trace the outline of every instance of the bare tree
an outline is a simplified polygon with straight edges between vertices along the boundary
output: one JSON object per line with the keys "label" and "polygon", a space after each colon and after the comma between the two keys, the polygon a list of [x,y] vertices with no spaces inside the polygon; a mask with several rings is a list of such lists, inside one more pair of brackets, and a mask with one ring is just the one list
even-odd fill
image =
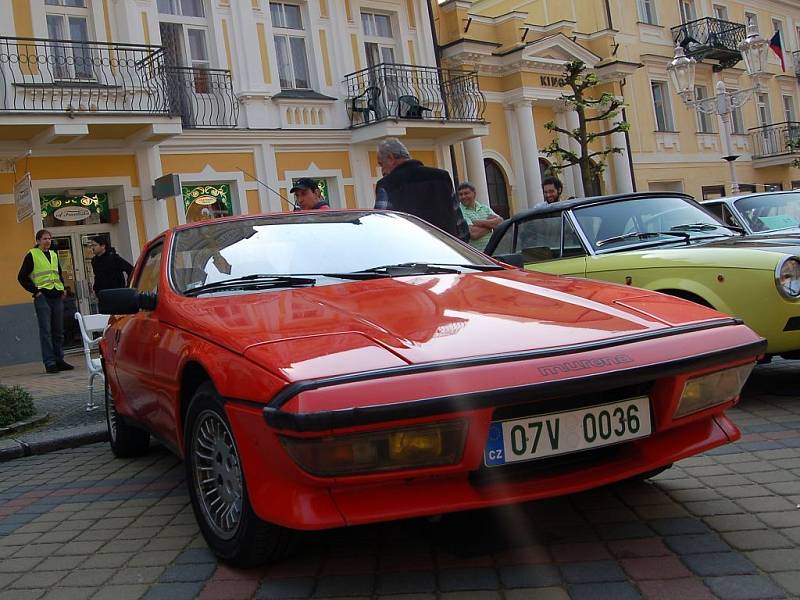
{"label": "bare tree", "polygon": [[572,91],[561,95],[566,105],[578,112],[579,128],[572,130],[561,128],[552,120],[543,126],[549,131],[561,133],[576,141],[579,148],[579,153],[561,147],[558,142],[558,138],[552,140],[550,144],[541,150],[548,156],[556,158],[552,169],[556,172],[573,165],[578,165],[580,169],[584,190],[590,190],[595,177],[602,173],[606,165],[606,158],[609,154],[622,153],[625,149],[617,147],[609,147],[605,149],[594,149],[590,147],[595,140],[620,132],[627,132],[630,126],[627,122],[621,121],[608,129],[597,131],[590,131],[591,123],[597,123],[601,129],[605,120],[615,118],[624,105],[620,99],[607,92],[601,93],[599,97],[592,97],[591,90],[600,83],[595,73],[585,73],[586,65],[581,61],[573,61],[566,65],[563,77],[565,85]]}

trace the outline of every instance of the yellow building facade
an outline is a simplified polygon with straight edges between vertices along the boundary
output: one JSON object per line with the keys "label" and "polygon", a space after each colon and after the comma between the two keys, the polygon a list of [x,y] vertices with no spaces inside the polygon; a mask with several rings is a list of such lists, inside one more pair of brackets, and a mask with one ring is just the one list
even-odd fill
{"label": "yellow building facade", "polygon": [[[736,46],[745,38],[745,24],[752,19],[766,39],[781,31],[785,71],[777,55],[771,53],[766,87],[732,115],[732,142],[737,178],[742,192],[800,188],[800,171],[790,165],[798,156],[787,149],[787,139],[798,136],[798,81],[800,77],[800,4],[787,0],[480,0],[445,0],[435,6],[434,26],[445,66],[477,70],[486,101],[490,132],[481,140],[487,165],[504,176],[512,212],[540,202],[539,182],[550,161],[541,152],[555,137],[543,127],[549,120],[568,130],[577,127],[577,116],[559,100],[564,88],[559,80],[563,61],[582,60],[601,81],[595,96],[605,91],[625,100],[625,119],[632,125],[627,136],[620,133],[597,142],[597,148],[622,147],[625,153],[614,155],[591,193],[611,193],[631,191],[682,191],[703,199],[731,193],[731,178],[719,132],[721,125],[716,115],[700,115],[684,104],[668,86],[666,69],[674,54],[676,43],[684,42],[687,54],[698,59],[695,98],[714,96],[716,83],[723,82],[727,91],[744,90],[752,86]],[[566,197],[588,195],[574,167],[561,172]],[[559,144],[565,148],[570,143],[562,134]]]}
{"label": "yellow building facade", "polygon": [[[5,0],[0,3],[0,224],[5,242],[0,265],[0,365],[39,359],[35,318],[30,297],[15,281],[20,264],[40,227],[53,231],[67,284],[75,295],[73,307],[85,312],[96,311],[88,242],[91,235],[105,235],[123,258],[135,261],[144,243],[168,227],[200,218],[291,209],[289,190],[296,179],[309,176],[320,180],[332,207],[372,207],[375,183],[380,175],[374,148],[385,136],[402,136],[414,156],[431,165],[452,169],[450,146],[488,132],[475,76],[438,70],[428,5],[425,0]],[[161,186],[154,191],[156,179],[177,174],[180,189]]]}

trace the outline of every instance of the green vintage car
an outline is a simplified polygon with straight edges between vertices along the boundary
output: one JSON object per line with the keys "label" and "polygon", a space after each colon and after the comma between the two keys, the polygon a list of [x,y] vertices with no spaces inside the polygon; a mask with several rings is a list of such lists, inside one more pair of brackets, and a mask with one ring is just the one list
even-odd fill
{"label": "green vintage car", "polygon": [[639,193],[571,200],[540,206],[514,216],[497,227],[486,249],[487,253],[499,259],[524,265],[526,269],[556,274],[584,277],[659,291],[700,303],[739,318],[768,341],[768,354],[800,359],[800,239],[774,238],[741,234],[726,227],[685,194],[660,193]]}

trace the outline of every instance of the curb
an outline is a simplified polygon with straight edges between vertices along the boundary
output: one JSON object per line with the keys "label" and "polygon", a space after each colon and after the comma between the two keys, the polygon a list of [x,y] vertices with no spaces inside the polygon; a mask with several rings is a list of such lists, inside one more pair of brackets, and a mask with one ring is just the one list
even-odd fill
{"label": "curb", "polygon": [[41,432],[15,438],[7,438],[0,441],[0,462],[6,461],[26,456],[39,455],[58,450],[77,447],[88,444],[106,441],[108,437],[106,423],[96,423],[96,424],[80,426]]}

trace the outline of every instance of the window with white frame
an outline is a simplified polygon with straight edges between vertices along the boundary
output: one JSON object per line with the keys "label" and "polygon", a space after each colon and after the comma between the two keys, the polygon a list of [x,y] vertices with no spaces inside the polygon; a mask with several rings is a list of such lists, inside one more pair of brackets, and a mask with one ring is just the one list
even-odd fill
{"label": "window with white frame", "polygon": [[669,91],[666,82],[660,81],[652,81],[651,86],[656,123],[656,130],[663,132],[675,132],[669,96]]}
{"label": "window with white frame", "polygon": [[637,0],[639,19],[641,22],[653,25],[657,25],[658,21],[656,9],[656,0]]}
{"label": "window with white frame", "polygon": [[679,10],[682,23],[687,23],[696,20],[696,10],[694,0],[679,0]]}
{"label": "window with white frame", "polygon": [[361,15],[367,62],[369,68],[381,63],[396,64],[396,47],[393,31],[391,15],[374,12],[362,12]]}
{"label": "window with white frame", "polygon": [[209,41],[210,31],[203,0],[158,0],[159,22],[161,40],[165,50],[165,61],[168,67],[181,70],[186,73],[186,80],[192,83],[195,93],[206,93],[210,92],[208,71],[212,66]]}
{"label": "window with white frame", "polygon": [[85,0],[46,0],[46,22],[49,41],[48,46],[50,57],[49,62],[54,78],[59,79],[94,79],[91,51],[87,43],[89,39],[89,11]]}
{"label": "window with white frame", "polygon": [[304,27],[302,7],[298,4],[278,2],[270,2],[270,9],[281,89],[311,89],[311,80],[307,55],[307,33]]}
{"label": "window with white frame", "polygon": [[728,21],[729,19],[728,14],[728,10],[726,6],[718,4],[713,4],[713,13],[715,18],[722,20]]}
{"label": "window with white frame", "polygon": [[[704,112],[696,111],[697,129],[697,133],[714,133],[713,124],[713,115]],[[694,95],[697,100],[702,100],[708,98],[708,90],[706,86],[700,85],[696,85],[694,91]]]}
{"label": "window with white frame", "polygon": [[772,122],[771,113],[769,103],[769,96],[764,93],[756,94],[756,106],[760,126],[770,125]]}
{"label": "window with white frame", "polygon": [[758,28],[758,18],[757,14],[745,10],[744,16],[745,26],[754,25]]}
{"label": "window with white frame", "polygon": [[796,117],[794,99],[793,95],[783,95],[782,97],[783,101],[784,119],[785,122],[792,122],[796,121]]}

